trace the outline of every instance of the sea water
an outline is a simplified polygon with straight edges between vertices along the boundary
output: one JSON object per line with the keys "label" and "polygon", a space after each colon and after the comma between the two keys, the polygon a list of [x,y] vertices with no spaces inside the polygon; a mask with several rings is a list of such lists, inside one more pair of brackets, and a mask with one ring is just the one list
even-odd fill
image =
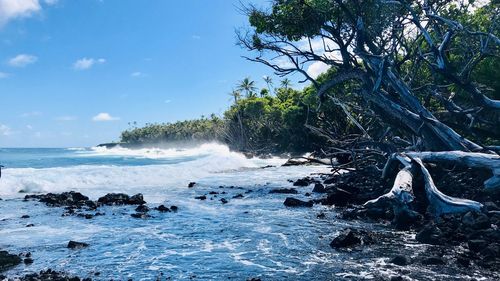
{"label": "sea water", "polygon": [[[264,159],[254,158],[250,159],[219,144],[205,144],[196,147],[180,149],[141,149],[133,150],[122,148],[0,149],[0,163],[6,166],[0,180],[0,243],[0,249],[15,253],[31,252],[35,263],[28,265],[20,265],[4,273],[13,277],[49,268],[96,280],[166,280],[245,280],[257,276],[265,280],[322,280],[387,278],[401,274],[401,269],[386,262],[395,254],[405,252],[412,256],[425,252],[427,247],[414,243],[410,233],[399,233],[401,248],[395,248],[385,243],[352,252],[337,251],[328,246],[333,237],[346,227],[358,227],[389,232],[389,227],[339,220],[333,208],[317,205],[312,208],[287,208],[282,204],[287,194],[268,194],[273,188],[292,188],[291,181],[315,173],[329,172],[328,166],[310,166],[280,167],[287,160],[279,158]],[[163,204],[179,206],[178,213],[164,213],[150,211],[151,218],[133,219],[134,206],[103,207],[98,210],[106,215],[87,219],[75,216],[62,216],[64,209],[48,207],[41,203],[22,200],[26,194],[65,192],[78,191],[94,200],[108,193],[143,194],[150,208]],[[416,265],[407,267],[407,276],[431,281],[438,276],[443,280],[453,280],[457,275],[466,278],[492,278],[486,273],[453,269],[430,269]],[[317,194],[306,196],[313,189],[309,187],[298,188],[299,193],[292,197],[304,200],[319,198]],[[89,247],[78,250],[66,249],[69,240],[89,243]],[[208,200],[201,201],[194,198],[206,194]],[[194,188],[187,187],[190,182],[197,182]],[[239,194],[244,195],[240,200],[232,197]],[[228,200],[228,204],[222,204],[221,197]],[[218,195],[209,195],[209,191],[217,191]],[[29,219],[20,219],[24,215],[29,215]],[[327,217],[316,217],[321,212]]]}

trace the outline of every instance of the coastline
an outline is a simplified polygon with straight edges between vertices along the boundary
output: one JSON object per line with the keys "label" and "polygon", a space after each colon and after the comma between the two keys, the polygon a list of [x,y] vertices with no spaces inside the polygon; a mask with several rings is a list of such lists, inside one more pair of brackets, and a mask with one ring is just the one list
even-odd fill
{"label": "coastline", "polygon": [[[456,280],[453,276],[460,276],[465,279],[478,277],[497,278],[496,263],[487,266],[478,263],[478,257],[468,249],[470,240],[458,246],[441,241],[436,243],[418,241],[413,237],[429,227],[428,221],[424,220],[418,225],[412,225],[406,230],[398,230],[390,223],[391,218],[389,210],[364,209],[359,206],[368,199],[373,199],[387,190],[387,185],[376,178],[377,171],[365,171],[346,172],[335,176],[324,174],[315,174],[302,178],[297,178],[286,188],[262,185],[253,188],[233,186],[201,185],[193,183],[182,188],[190,191],[197,205],[214,204],[222,208],[243,202],[249,196],[257,196],[252,200],[261,200],[272,196],[274,208],[311,217],[311,223],[321,226],[323,234],[316,234],[319,244],[315,246],[317,251],[343,256],[346,260],[335,266],[340,266],[348,261],[361,263],[371,261],[371,271],[334,272],[329,279],[346,278],[357,280],[371,279],[392,280],[406,280],[406,278],[417,278],[425,272],[443,276],[443,280]],[[111,203],[114,207],[106,207],[105,199],[90,201],[82,195],[84,199],[73,198],[69,201],[63,197],[27,197],[28,201],[20,204],[41,204],[40,209],[63,210],[62,216],[77,219],[85,224],[92,224],[93,220],[109,220],[109,208],[115,208],[123,203]],[[185,211],[182,203],[177,206],[178,213],[172,211],[172,206],[145,203],[145,205],[122,205],[119,218],[129,217],[135,221],[162,220],[164,215],[175,216]],[[57,275],[60,280],[70,280],[71,266],[70,273],[52,272],[40,272],[36,278],[42,278],[48,274]],[[270,276],[258,275],[244,277],[249,280],[268,280]],[[93,272],[94,276],[80,276],[99,281],[103,273]],[[36,253],[32,252],[27,258],[28,253],[17,253],[25,260],[33,255],[37,263]],[[282,204],[289,198],[298,199],[287,206]],[[483,224],[480,231],[490,229]],[[449,231],[439,234],[443,236],[450,235]],[[82,200],[82,205],[73,204]],[[493,225],[495,217],[489,219]],[[269,167],[261,167],[264,172]],[[246,211],[240,209],[244,217]],[[324,264],[325,270],[331,266]],[[85,246],[80,251],[86,251]],[[337,225],[332,228],[331,223]]]}

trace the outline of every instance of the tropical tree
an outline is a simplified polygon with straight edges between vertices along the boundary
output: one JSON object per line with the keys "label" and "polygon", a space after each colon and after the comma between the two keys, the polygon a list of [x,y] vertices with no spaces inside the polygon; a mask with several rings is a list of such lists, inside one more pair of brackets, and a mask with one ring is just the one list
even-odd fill
{"label": "tropical tree", "polygon": [[[238,33],[240,44],[257,55],[248,59],[268,65],[280,76],[299,73],[314,86],[321,100],[330,100],[340,107],[348,119],[355,123],[365,138],[372,143],[386,139],[386,131],[408,143],[407,153],[394,155],[386,169],[398,169],[397,161],[405,166],[397,178],[409,180],[409,182],[395,182],[392,192],[382,197],[392,202],[397,214],[415,217],[409,204],[414,198],[411,180],[415,171],[421,171],[424,176],[429,207],[436,215],[480,209],[480,203],[444,196],[435,189],[423,162],[441,163],[450,162],[476,168],[480,167],[494,171],[498,165],[500,148],[498,144],[500,101],[485,87],[479,84],[475,76],[476,70],[482,63],[498,59],[500,55],[500,30],[498,23],[499,7],[497,1],[488,1],[481,7],[483,1],[456,1],[398,0],[394,1],[374,0],[361,1],[323,0],[273,0],[271,9],[248,8],[249,21],[253,29],[247,33]],[[328,65],[328,76],[322,80],[312,77],[308,72],[308,67],[315,63]],[[464,20],[471,11],[476,11],[487,24],[483,26],[476,26]],[[486,187],[500,189],[500,173],[493,171],[493,177],[484,183]],[[389,129],[368,132],[374,121]],[[487,146],[488,141],[497,146]],[[283,60],[288,62],[284,67]]]}
{"label": "tropical tree", "polygon": [[244,92],[246,92],[245,93],[247,97],[251,97],[255,96],[255,92],[257,89],[257,87],[255,85],[255,81],[251,80],[251,78],[249,77],[247,77],[242,80],[239,83],[237,87],[237,90]]}
{"label": "tropical tree", "polygon": [[269,93],[271,93],[271,86],[273,85],[273,81],[271,77],[269,76],[263,76],[263,79],[267,86]]}
{"label": "tropical tree", "polygon": [[239,100],[241,97],[241,93],[238,91],[234,90],[230,93],[229,94],[232,98],[233,96],[234,102],[235,105]]}
{"label": "tropical tree", "polygon": [[280,84],[282,85],[280,86],[286,89],[290,88],[292,84],[290,79],[286,78],[282,80]]}

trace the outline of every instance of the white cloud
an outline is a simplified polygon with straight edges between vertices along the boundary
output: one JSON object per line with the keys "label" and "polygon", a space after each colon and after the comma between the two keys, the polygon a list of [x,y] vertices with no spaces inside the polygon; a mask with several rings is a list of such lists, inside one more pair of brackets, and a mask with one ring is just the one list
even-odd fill
{"label": "white cloud", "polygon": [[18,18],[28,17],[41,10],[41,7],[38,0],[0,0],[0,27],[4,25],[11,20]]}
{"label": "white cloud", "polygon": [[31,64],[35,63],[38,59],[36,56],[27,54],[20,54],[16,56],[10,59],[9,58],[8,64],[13,67],[24,67],[30,64]]}
{"label": "white cloud", "polygon": [[9,77],[9,73],[1,72],[0,73],[0,79],[4,79]]}
{"label": "white cloud", "polygon": [[0,124],[0,135],[5,136],[9,136],[13,134],[13,133],[10,127],[7,126],[3,124]]}
{"label": "white cloud", "polygon": [[322,62],[318,61],[313,63],[308,67],[307,71],[308,75],[315,79],[316,78],[321,74],[328,70],[329,68],[329,66]]}
{"label": "white cloud", "polygon": [[167,104],[171,102],[172,101],[168,99],[163,102]]}
{"label": "white cloud", "polygon": [[26,118],[30,117],[34,117],[41,116],[42,114],[42,112],[38,111],[30,111],[32,112],[28,112],[21,114],[21,117]]}
{"label": "white cloud", "polygon": [[129,75],[132,77],[138,78],[141,77],[145,77],[146,75],[147,74],[138,71],[136,72],[134,72]]}
{"label": "white cloud", "polygon": [[26,125],[26,128],[29,130],[33,130],[33,126],[31,125]]}
{"label": "white cloud", "polygon": [[56,120],[59,121],[73,121],[77,119],[75,116],[59,116],[61,117],[57,117]]}
{"label": "white cloud", "polygon": [[73,64],[73,68],[77,70],[83,70],[90,69],[93,65],[98,64],[102,64],[106,62],[107,61],[103,58],[96,59],[92,58],[87,58],[85,57],[78,60]]}
{"label": "white cloud", "polygon": [[92,120],[98,122],[109,121],[113,121],[120,120],[120,118],[118,117],[114,117],[112,116],[108,113],[100,113],[98,114],[92,118]]}

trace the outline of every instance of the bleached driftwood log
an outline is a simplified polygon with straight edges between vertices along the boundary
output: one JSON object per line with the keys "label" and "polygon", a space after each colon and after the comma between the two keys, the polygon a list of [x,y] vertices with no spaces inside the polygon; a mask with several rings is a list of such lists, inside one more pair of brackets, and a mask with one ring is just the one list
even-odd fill
{"label": "bleached driftwood log", "polygon": [[386,178],[402,164],[403,168],[397,173],[393,186],[389,192],[375,199],[366,202],[365,206],[370,207],[375,206],[389,202],[393,207],[396,221],[400,217],[404,215],[406,218],[416,216],[416,212],[412,211],[410,204],[415,200],[414,181],[414,177],[417,170],[422,172],[424,183],[424,189],[429,205],[428,210],[436,217],[448,213],[458,213],[470,211],[480,211],[482,207],[480,203],[471,200],[456,198],[444,194],[437,189],[429,172],[422,162],[445,163],[458,163],[472,168],[487,169],[493,173],[493,177],[485,181],[485,188],[498,188],[500,182],[499,178],[500,174],[500,156],[481,153],[477,153],[456,151],[446,152],[412,152],[397,154],[393,154],[387,162],[382,175]]}
{"label": "bleached driftwood log", "polygon": [[474,153],[459,151],[444,151],[442,152],[410,152],[406,153],[409,157],[421,159],[423,162],[442,163],[453,163],[466,166],[472,168],[488,170],[492,172],[493,176],[484,182],[484,187],[491,190],[500,188],[500,155],[481,153]]}

